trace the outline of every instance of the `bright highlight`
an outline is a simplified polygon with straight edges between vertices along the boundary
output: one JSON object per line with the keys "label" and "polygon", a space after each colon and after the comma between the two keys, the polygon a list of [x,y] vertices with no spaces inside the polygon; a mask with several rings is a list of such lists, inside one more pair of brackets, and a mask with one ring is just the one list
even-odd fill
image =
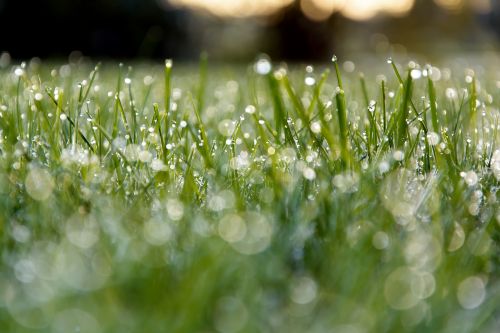
{"label": "bright highlight", "polygon": [[175,6],[182,7],[187,7],[205,11],[217,16],[234,17],[240,18],[256,16],[266,16],[272,14],[281,9],[291,4],[294,0],[170,0],[169,3]]}
{"label": "bright highlight", "polygon": [[[300,0],[300,7],[303,13],[309,18],[316,21],[321,21],[326,19],[336,12],[340,12],[345,16],[354,20],[367,20],[379,14],[388,14],[394,16],[402,16],[408,13],[414,5],[415,0],[338,0]],[[293,3],[293,0],[184,0],[170,0],[169,2],[174,6],[191,8],[205,11],[217,16],[234,17],[241,17],[264,16],[272,14],[285,7]]]}

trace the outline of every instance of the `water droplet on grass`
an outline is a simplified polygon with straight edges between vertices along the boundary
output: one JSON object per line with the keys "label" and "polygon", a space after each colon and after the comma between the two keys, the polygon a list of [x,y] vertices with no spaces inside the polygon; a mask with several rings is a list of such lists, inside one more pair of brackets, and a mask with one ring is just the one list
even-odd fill
{"label": "water droplet on grass", "polygon": [[432,81],[439,81],[441,78],[441,72],[439,68],[437,67],[431,67],[429,70],[429,75]]}
{"label": "water droplet on grass", "polygon": [[313,86],[316,82],[316,81],[313,77],[309,76],[307,76],[304,81],[307,86]]}
{"label": "water droplet on grass", "polygon": [[163,245],[171,239],[173,233],[171,228],[169,224],[165,221],[154,220],[150,220],[144,224],[143,231],[143,235],[147,242],[153,245],[158,246]]}
{"label": "water droplet on grass", "polygon": [[465,309],[469,310],[474,309],[480,306],[486,298],[486,294],[485,285],[482,279],[476,276],[472,276],[465,279],[459,284],[457,292],[457,298],[461,306]]}
{"label": "water droplet on grass", "polygon": [[422,76],[422,71],[418,69],[414,69],[412,70],[411,71],[411,75],[412,79],[417,80],[421,78]]}
{"label": "water droplet on grass", "polygon": [[150,163],[152,159],[152,155],[149,151],[145,150],[141,150],[138,155],[138,160],[144,163]]}
{"label": "water droplet on grass", "polygon": [[23,243],[27,242],[30,239],[31,235],[31,231],[26,226],[17,224],[12,225],[12,237],[18,242]]}
{"label": "water droplet on grass", "polygon": [[168,199],[166,205],[167,211],[169,218],[175,221],[181,220],[184,215],[184,206],[182,202],[176,199],[172,198],[173,199]]}
{"label": "water droplet on grass", "polygon": [[218,232],[221,238],[230,243],[238,242],[244,238],[247,230],[246,224],[244,220],[238,215],[234,214],[228,214],[223,217],[220,221],[218,227]]}
{"label": "water droplet on grass", "polygon": [[218,129],[221,134],[227,137],[230,137],[233,133],[236,127],[235,122],[229,119],[223,119],[218,125]]}
{"label": "water droplet on grass", "polygon": [[63,65],[62,65],[59,70],[59,73],[62,78],[66,78],[70,76],[71,74],[71,66],[67,64]]}
{"label": "water droplet on grass", "polygon": [[455,223],[455,225],[452,236],[447,249],[448,251],[452,252],[456,251],[462,247],[465,241],[466,236],[464,230],[459,223]]}
{"label": "water droplet on grass", "polygon": [[153,83],[154,80],[152,76],[148,75],[144,77],[143,81],[144,85],[149,86]]}
{"label": "water droplet on grass", "polygon": [[251,105],[249,105],[245,107],[245,113],[249,114],[253,114],[257,111],[256,110],[255,106]]}
{"label": "water droplet on grass", "polygon": [[332,182],[335,187],[342,193],[353,193],[357,191],[358,190],[359,176],[357,173],[351,172],[347,172],[343,174],[338,174],[334,176]]}
{"label": "water droplet on grass", "polygon": [[464,174],[463,175],[464,180],[468,186],[472,186],[471,187],[476,185],[478,181],[478,177],[476,173],[475,172],[471,170],[472,171],[469,171]]}
{"label": "water droplet on grass", "polygon": [[313,133],[318,134],[321,132],[321,123],[319,121],[315,121],[311,123],[310,128]]}
{"label": "water droplet on grass", "polygon": [[272,66],[269,60],[265,58],[260,58],[254,65],[254,71],[259,74],[261,75],[265,75],[269,73],[272,69]]}
{"label": "water droplet on grass", "polygon": [[372,240],[372,244],[376,249],[381,250],[386,249],[389,245],[390,240],[388,236],[385,232],[379,231],[374,234]]}
{"label": "water droplet on grass", "polygon": [[251,255],[259,253],[265,250],[270,245],[272,234],[272,227],[265,216],[262,215],[255,212],[246,212],[241,216],[245,224],[245,234],[239,241],[231,242],[231,246],[237,251],[242,254]]}
{"label": "water droplet on grass", "polygon": [[26,178],[25,183],[27,193],[34,199],[38,201],[42,201],[47,200],[50,196],[55,186],[55,184],[51,175],[47,170],[36,167],[30,170]]}
{"label": "water droplet on grass", "polygon": [[151,163],[151,169],[155,171],[163,171],[167,170],[167,168],[165,164],[164,164],[162,160],[157,159],[153,159]]}
{"label": "water droplet on grass", "polygon": [[307,167],[303,169],[303,175],[306,179],[311,181],[315,179],[316,177],[316,173],[313,168]]}
{"label": "water droplet on grass", "polygon": [[14,273],[17,279],[18,280],[23,283],[30,283],[34,281],[36,277],[36,271],[34,263],[31,260],[27,259],[22,259],[15,263],[14,268]]}
{"label": "water droplet on grass", "polygon": [[87,249],[91,247],[96,244],[99,239],[99,233],[100,231],[98,223],[92,215],[83,215],[78,212],[73,215],[70,218],[66,223],[65,230],[66,228],[66,235],[69,241],[78,247],[83,249]]}
{"label": "water droplet on grass", "polygon": [[386,300],[390,307],[397,310],[407,310],[412,308],[419,303],[419,299],[412,290],[412,283],[414,272],[407,267],[400,267],[393,271],[386,279],[384,289],[384,295]]}
{"label": "water droplet on grass", "polygon": [[354,63],[355,62],[349,61],[345,61],[343,64],[343,69],[348,73],[353,73],[356,67]]}
{"label": "water droplet on grass", "polygon": [[399,150],[397,150],[393,152],[393,159],[396,161],[402,161],[404,158],[404,152]]}
{"label": "water droplet on grass", "polygon": [[315,281],[311,278],[303,276],[305,277],[300,277],[296,278],[292,281],[290,293],[290,297],[292,301],[298,304],[307,304],[315,300],[316,296],[317,298],[318,287]]}
{"label": "water droplet on grass", "polygon": [[369,103],[368,107],[368,111],[371,113],[373,113],[375,111],[376,107],[376,101],[372,100]]}
{"label": "water droplet on grass", "polygon": [[387,161],[384,161],[380,162],[380,163],[378,167],[380,173],[383,174],[387,172],[388,170],[389,172],[390,167],[389,163]]}
{"label": "water droplet on grass", "polygon": [[437,133],[433,132],[429,132],[427,135],[427,138],[428,142],[431,146],[435,146],[439,144],[440,140],[439,135]]}
{"label": "water droplet on grass", "polygon": [[275,79],[279,81],[283,79],[287,74],[287,71],[284,67],[280,68],[273,73]]}
{"label": "water droplet on grass", "polygon": [[415,295],[420,299],[424,299],[428,298],[433,295],[436,289],[436,284],[434,276],[430,273],[425,271],[417,271],[412,279],[412,290]]}

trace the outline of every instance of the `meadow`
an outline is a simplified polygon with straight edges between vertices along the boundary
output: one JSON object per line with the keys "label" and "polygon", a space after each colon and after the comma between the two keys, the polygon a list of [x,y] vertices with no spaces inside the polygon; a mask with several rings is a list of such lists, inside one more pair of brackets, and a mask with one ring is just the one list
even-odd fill
{"label": "meadow", "polygon": [[360,63],[334,57],[330,63],[309,65],[274,63],[264,55],[248,66],[212,64],[202,55],[199,64],[178,64],[168,59],[164,64],[138,63],[131,66],[115,63],[91,64],[87,62],[47,63],[36,60],[2,66],[0,73],[0,332],[325,332],[346,333],[385,332],[497,332],[500,328],[500,212],[499,208],[500,152],[499,120],[500,78],[496,65],[455,60],[433,65],[407,59]]}

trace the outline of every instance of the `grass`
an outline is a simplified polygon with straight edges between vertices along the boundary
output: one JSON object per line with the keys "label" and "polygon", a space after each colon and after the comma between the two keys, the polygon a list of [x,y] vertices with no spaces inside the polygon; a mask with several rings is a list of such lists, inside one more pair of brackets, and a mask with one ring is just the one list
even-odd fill
{"label": "grass", "polygon": [[274,66],[265,58],[246,68],[210,66],[204,54],[198,69],[167,60],[164,67],[140,63],[133,68],[106,63],[92,68],[87,64],[20,64],[0,70],[0,283],[0,332],[328,332],[496,332],[499,328],[500,289],[499,272],[500,212],[497,198],[500,175],[498,81],[478,64],[475,72],[460,64],[449,68],[426,65],[383,63],[361,75],[338,60],[316,68]]}

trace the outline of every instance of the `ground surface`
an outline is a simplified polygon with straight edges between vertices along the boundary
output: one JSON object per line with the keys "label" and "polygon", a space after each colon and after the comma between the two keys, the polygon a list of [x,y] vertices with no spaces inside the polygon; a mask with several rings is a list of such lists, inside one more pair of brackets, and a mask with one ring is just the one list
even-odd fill
{"label": "ground surface", "polygon": [[317,67],[273,65],[264,58],[247,67],[209,66],[204,59],[199,66],[137,65],[132,68],[107,63],[95,69],[88,64],[41,64],[35,61],[0,69],[0,332],[222,332],[495,332],[499,330],[500,287],[498,186],[500,177],[499,120],[500,79],[497,62],[453,60],[434,67],[405,60],[356,63],[340,61]]}

